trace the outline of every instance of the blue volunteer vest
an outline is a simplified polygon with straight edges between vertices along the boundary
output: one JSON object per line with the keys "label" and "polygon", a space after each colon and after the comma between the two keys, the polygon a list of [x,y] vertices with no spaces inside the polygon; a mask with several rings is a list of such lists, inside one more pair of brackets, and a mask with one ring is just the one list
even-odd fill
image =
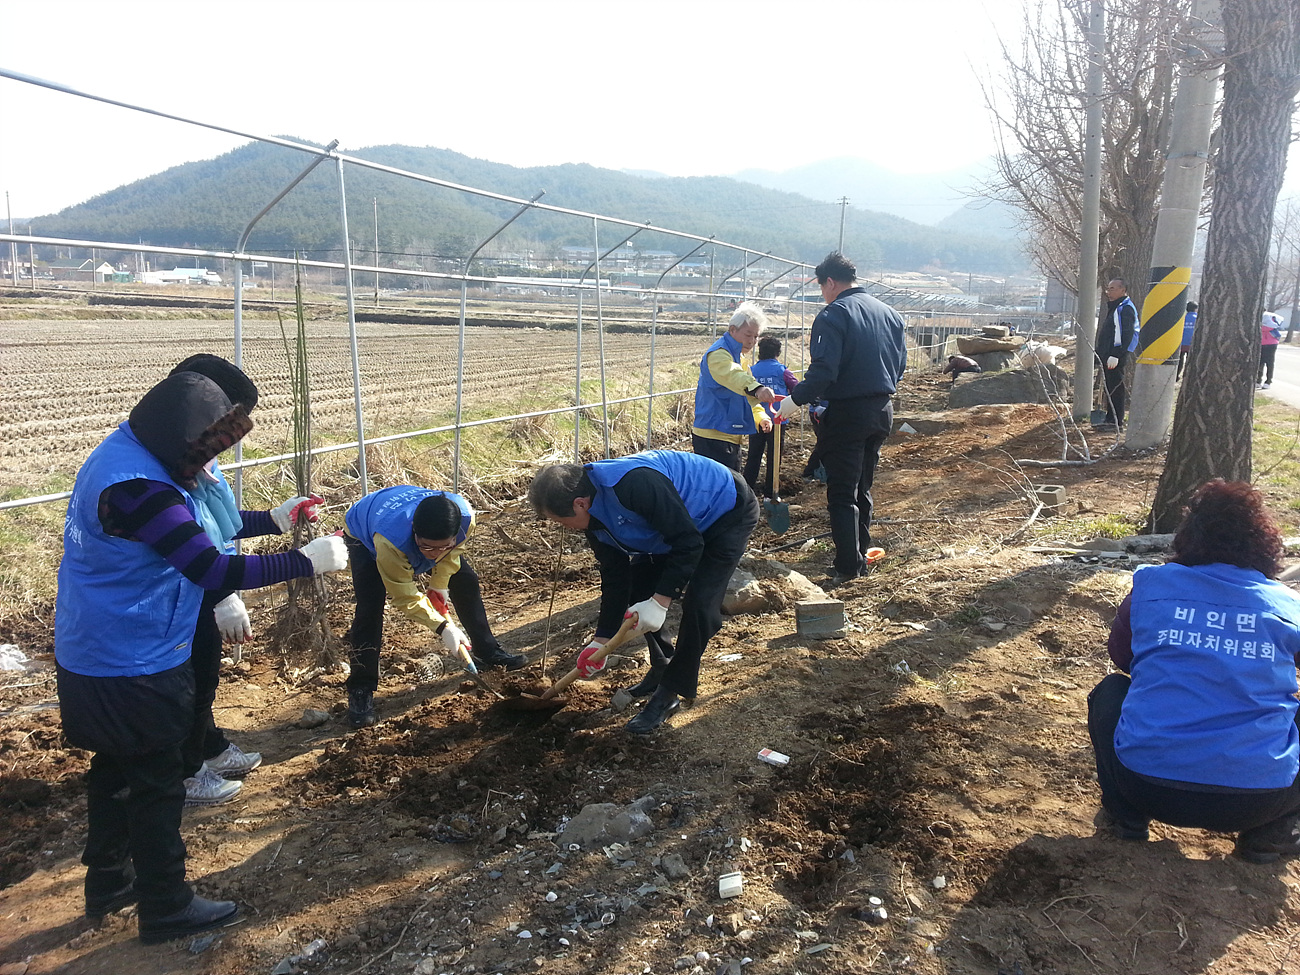
{"label": "blue volunteer vest", "polygon": [[[789,393],[785,378],[785,366],[777,359],[763,359],[755,363],[751,368],[751,373],[759,383],[772,389],[775,394],[783,396]],[[764,405],[764,409],[770,417],[774,416],[774,408],[769,405]]]}
{"label": "blue volunteer vest", "polygon": [[670,547],[661,534],[642,517],[624,507],[615,494],[614,487],[630,471],[639,468],[650,468],[666,476],[676,489],[697,529],[702,533],[723,515],[735,507],[737,496],[735,480],[732,472],[719,463],[695,454],[672,451],[655,450],[585,465],[585,469],[596,490],[590,512],[605,527],[594,531],[596,538],[630,553],[661,554],[669,552]]}
{"label": "blue volunteer vest", "polygon": [[101,493],[115,483],[141,478],[168,484],[179,491],[192,515],[198,515],[193,499],[123,424],[92,452],[77,474],[65,521],[64,552],[58,571],[55,628],[56,660],[67,670],[89,677],[129,677],[156,674],[181,665],[188,659],[203,592],[146,544],[108,535],[99,521],[98,506]]}
{"label": "blue volunteer vest", "polygon": [[1219,563],[1192,567],[1173,564],[1138,568],[1132,589],[1133,679],[1115,734],[1116,753],[1126,767],[1141,774],[1183,782],[1251,789],[1289,788],[1300,770],[1300,740],[1295,723],[1297,681],[1294,657],[1300,646],[1300,597],[1257,571]]}
{"label": "blue volunteer vest", "polygon": [[730,434],[752,434],[757,432],[750,403],[745,395],[736,393],[714,380],[708,368],[707,360],[711,353],[724,348],[736,363],[740,362],[742,351],[741,344],[726,331],[706,352],[700,362],[695,404],[694,427]]}
{"label": "blue volunteer vest", "polygon": [[467,502],[459,495],[407,485],[399,485],[368,494],[350,507],[345,516],[347,532],[375,555],[374,535],[378,533],[400,550],[406,556],[416,575],[430,572],[435,563],[424,556],[416,546],[412,526],[416,509],[421,501],[428,497],[445,496],[455,503],[461,514],[460,524],[452,550],[464,542],[468,535],[472,518],[472,512]]}

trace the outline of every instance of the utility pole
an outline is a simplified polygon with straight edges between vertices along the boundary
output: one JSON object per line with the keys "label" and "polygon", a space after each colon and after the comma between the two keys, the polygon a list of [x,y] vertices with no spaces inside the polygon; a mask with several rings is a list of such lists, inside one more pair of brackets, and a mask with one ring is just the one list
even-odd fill
{"label": "utility pole", "polygon": [[1125,443],[1132,450],[1158,445],[1169,435],[1174,400],[1177,354],[1180,347],[1197,223],[1204,184],[1223,43],[1219,0],[1193,0],[1189,35],[1184,42],[1157,223],[1148,291],[1143,301],[1131,408]]}
{"label": "utility pole", "polygon": [[846,195],[838,201],[841,208],[841,212],[839,232],[839,236],[838,251],[843,254],[845,226],[845,221],[846,209],[849,201]]}
{"label": "utility pole", "polygon": [[1105,17],[1103,0],[1092,0],[1087,34],[1088,66],[1086,81],[1086,121],[1084,145],[1084,166],[1081,203],[1082,219],[1075,319],[1075,364],[1073,394],[1073,415],[1076,420],[1086,420],[1092,411],[1098,300],[1097,296],[1101,161],[1102,99]]}

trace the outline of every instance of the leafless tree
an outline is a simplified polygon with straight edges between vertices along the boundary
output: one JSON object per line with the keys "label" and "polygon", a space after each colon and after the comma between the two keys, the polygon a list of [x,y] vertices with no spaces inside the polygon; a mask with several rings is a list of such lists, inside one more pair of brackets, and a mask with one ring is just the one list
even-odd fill
{"label": "leafless tree", "polygon": [[[997,85],[985,84],[985,98],[999,131],[996,174],[985,192],[1019,209],[1037,266],[1077,292],[1088,52],[1086,38],[1090,0],[1026,0],[1020,47],[1002,46],[1003,75]],[[1127,279],[1133,292],[1148,277],[1174,88],[1176,52],[1171,48],[1188,13],[1189,0],[1108,0],[1104,64],[1103,178],[1099,254],[1101,281],[1117,276]]]}
{"label": "leafless tree", "polygon": [[[1272,240],[1270,265],[1267,276],[1265,307],[1272,310],[1293,305],[1300,282],[1300,198],[1293,197],[1279,203],[1275,213]],[[1296,323],[1291,321],[1289,331],[1294,331]]]}
{"label": "leafless tree", "polygon": [[1293,0],[1223,0],[1222,12],[1225,40],[1221,137],[1214,162],[1216,178],[1197,329],[1177,405],[1166,464],[1156,492],[1150,523],[1154,531],[1172,531],[1191,492],[1208,479],[1250,480],[1252,472],[1251,442],[1254,387],[1259,351],[1259,322],[1263,308],[1273,217],[1284,174],[1297,92],[1300,88],[1300,10]]}

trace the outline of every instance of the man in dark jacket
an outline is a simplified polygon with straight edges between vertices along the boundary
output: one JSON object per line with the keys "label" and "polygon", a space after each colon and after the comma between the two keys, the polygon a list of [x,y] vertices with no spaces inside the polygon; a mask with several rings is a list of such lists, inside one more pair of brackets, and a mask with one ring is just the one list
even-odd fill
{"label": "man in dark jacket", "polygon": [[[634,697],[651,696],[643,710],[626,725],[630,733],[647,734],[657,729],[678,706],[679,698],[695,699],[702,656],[709,640],[722,626],[721,607],[726,588],[760,516],[756,497],[741,476],[707,457],[672,451],[651,451],[585,465],[561,464],[542,468],[527,492],[537,514],[565,527],[584,532],[601,568],[601,602],[595,637],[579,656],[577,666],[584,679],[593,676],[605,663],[588,661],[610,639],[625,618],[636,617],[635,633],[647,636],[652,664],[650,675],[628,691]],[[674,599],[681,601],[681,619],[675,645],[663,629],[668,608]]]}
{"label": "man in dark jacket", "polygon": [[872,506],[871,490],[882,444],[891,432],[893,416],[891,398],[907,363],[903,320],[894,310],[857,287],[855,264],[835,251],[814,269],[826,304],[812,324],[809,366],[803,380],[781,404],[779,414],[788,418],[801,406],[828,400],[820,441],[827,480],[827,502],[836,552],[833,572],[827,586],[836,586],[867,572]]}
{"label": "man in dark jacket", "polygon": [[1123,429],[1126,409],[1126,389],[1125,376],[1129,355],[1134,345],[1138,316],[1136,307],[1128,296],[1124,279],[1114,278],[1109,281],[1104,292],[1107,299],[1107,311],[1099,325],[1096,344],[1097,356],[1102,365],[1106,392],[1106,413],[1102,428]]}

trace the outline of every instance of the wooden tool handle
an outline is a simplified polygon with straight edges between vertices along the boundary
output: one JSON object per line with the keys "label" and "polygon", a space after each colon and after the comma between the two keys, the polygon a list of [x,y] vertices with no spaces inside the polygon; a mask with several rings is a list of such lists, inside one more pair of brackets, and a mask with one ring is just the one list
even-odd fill
{"label": "wooden tool handle", "polygon": [[[598,651],[590,656],[589,661],[599,662],[604,660],[606,656],[628,639],[634,628],[634,620],[630,617],[625,619],[622,625],[613,637]],[[580,677],[580,673],[576,667],[540,695],[541,700],[550,700]]]}

